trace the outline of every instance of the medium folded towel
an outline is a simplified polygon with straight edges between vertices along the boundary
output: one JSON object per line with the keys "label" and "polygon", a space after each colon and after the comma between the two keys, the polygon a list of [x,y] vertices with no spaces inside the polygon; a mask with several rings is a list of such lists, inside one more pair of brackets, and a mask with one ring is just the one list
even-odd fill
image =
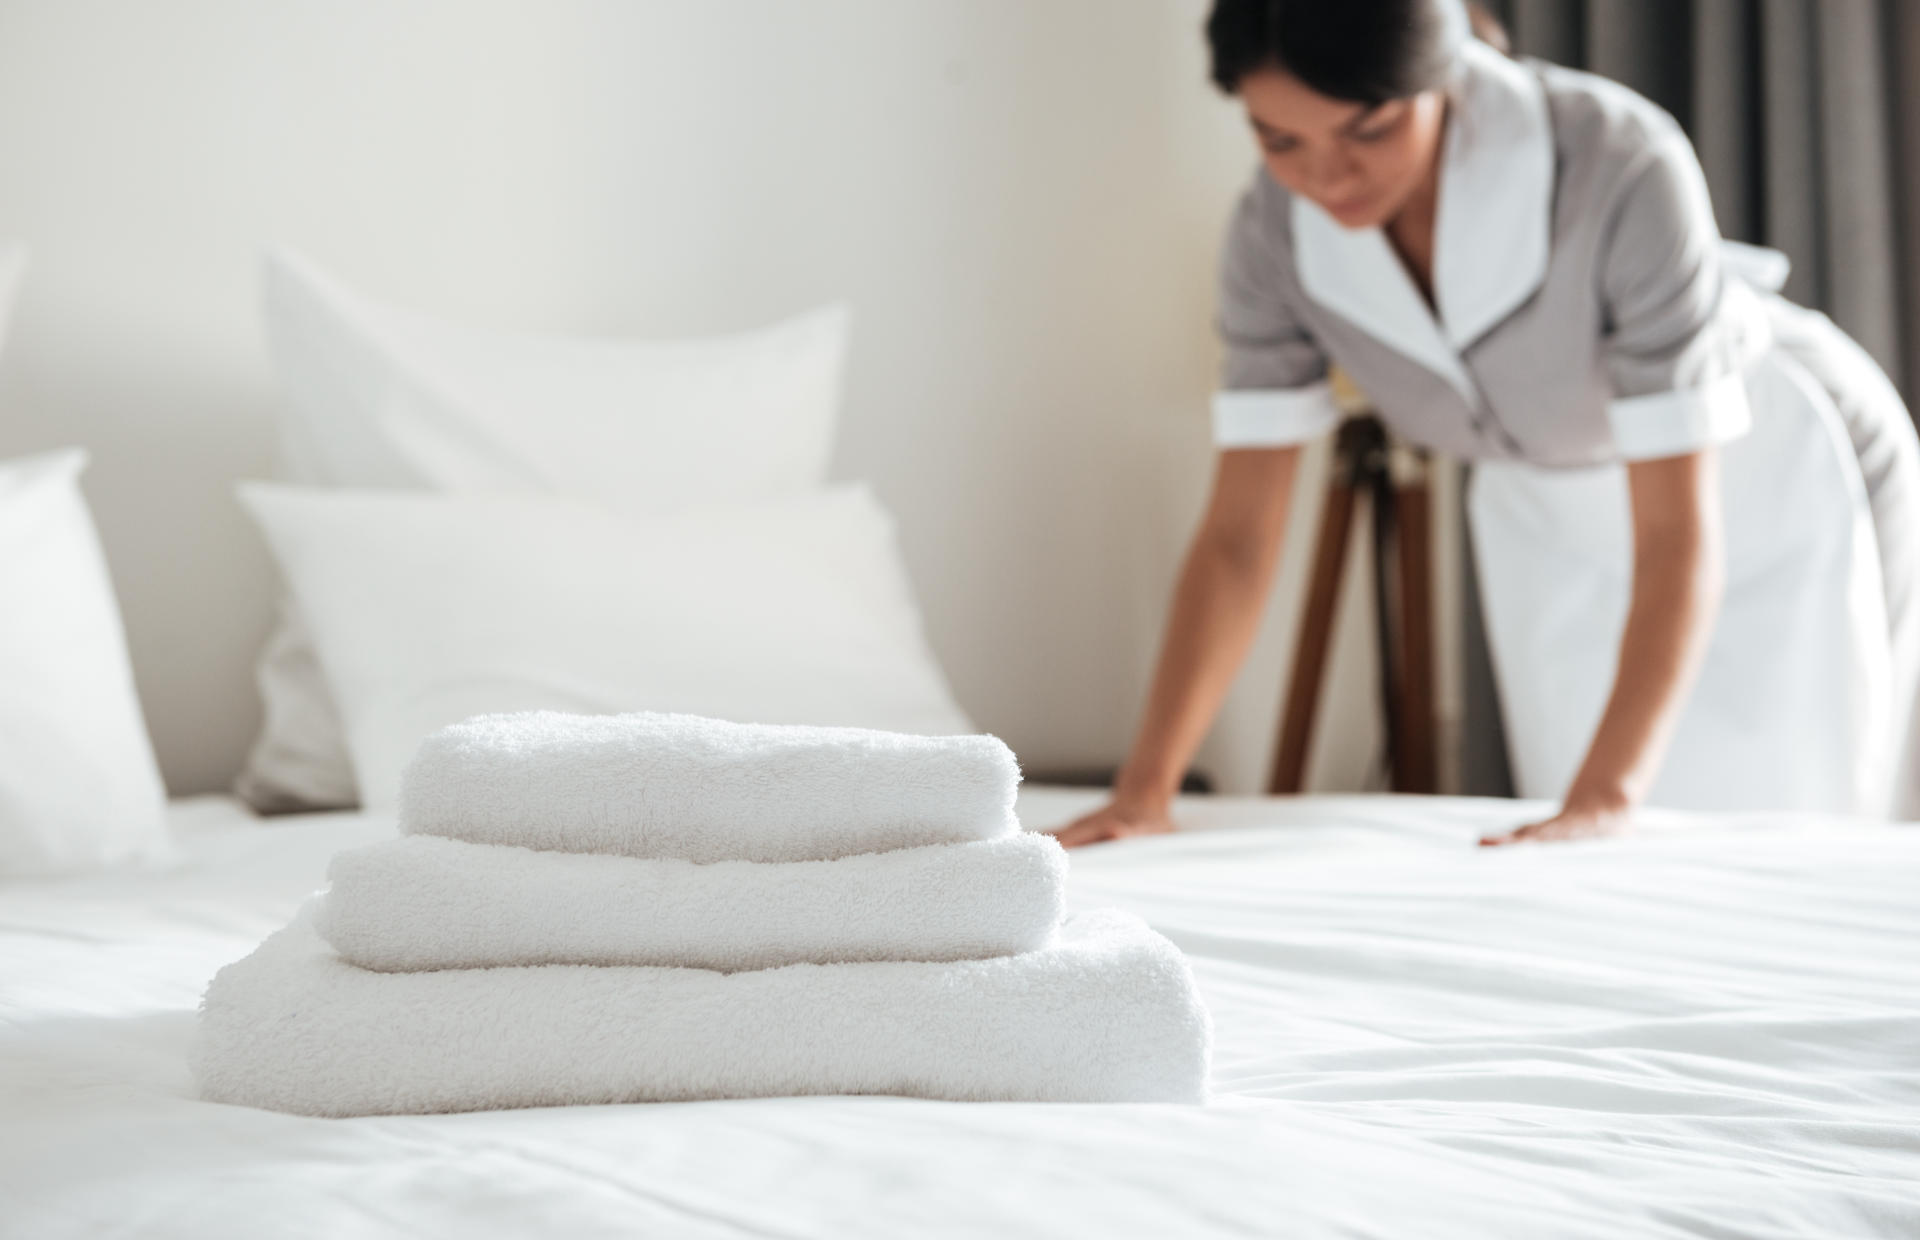
{"label": "medium folded towel", "polygon": [[728,975],[696,969],[559,965],[381,974],[347,964],[314,932],[311,904],[248,957],[219,971],[204,997],[192,1061],[205,1099],[311,1115],[338,1116],[439,1112],[535,1106],[822,1094],[891,1094],[943,1099],[1084,1102],[1199,1102],[1204,1098],[1211,1028],[1183,955],[1133,915],[1108,909],[1072,916],[1049,947],[1020,955],[949,963],[804,964]]}
{"label": "medium folded towel", "polygon": [[608,716],[536,712],[471,718],[428,736],[403,775],[399,809],[401,831],[548,850],[696,860],[807,861],[899,848],[997,837],[1018,829],[1012,806],[1020,774],[1011,750],[992,736],[925,737],[859,729],[736,724],[690,716],[645,713]]}
{"label": "medium folded towel", "polygon": [[734,971],[808,962],[961,960],[1030,951],[1048,943],[1063,913],[1066,854],[1051,836],[1020,833],[992,840],[897,850],[824,861],[785,863],[687,861],[557,853],[414,836],[340,852],[329,867],[330,888],[317,914],[317,929],[348,962],[367,968],[390,971],[549,964],[663,965]]}

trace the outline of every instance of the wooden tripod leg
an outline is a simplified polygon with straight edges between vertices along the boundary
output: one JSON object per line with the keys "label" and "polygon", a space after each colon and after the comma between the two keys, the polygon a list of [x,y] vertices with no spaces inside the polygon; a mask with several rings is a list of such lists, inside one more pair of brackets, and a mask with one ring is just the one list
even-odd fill
{"label": "wooden tripod leg", "polygon": [[1431,544],[1431,494],[1424,480],[1397,487],[1396,507],[1397,515],[1396,545],[1399,575],[1400,682],[1397,686],[1399,752],[1393,754],[1394,790],[1410,793],[1438,792],[1434,669]]}
{"label": "wooden tripod leg", "polygon": [[1303,790],[1307,755],[1320,690],[1327,666],[1333,625],[1345,563],[1355,493],[1340,463],[1336,461],[1323,502],[1309,587],[1294,651],[1280,733],[1268,785],[1269,795],[1297,794]]}

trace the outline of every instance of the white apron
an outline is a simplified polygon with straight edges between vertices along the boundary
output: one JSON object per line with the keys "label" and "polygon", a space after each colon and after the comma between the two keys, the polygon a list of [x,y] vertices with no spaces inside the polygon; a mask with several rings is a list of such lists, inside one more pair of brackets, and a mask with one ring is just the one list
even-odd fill
{"label": "white apron", "polygon": [[[1833,402],[1803,367],[1776,347],[1745,376],[1753,420],[1751,433],[1720,448],[1727,586],[1702,668],[1647,803],[1696,811],[1795,810],[1884,815],[1892,793],[1894,708],[1887,623],[1875,538],[1859,467]],[[1468,508],[1486,623],[1517,793],[1551,800],[1564,795],[1582,760],[1609,696],[1632,586],[1631,523],[1624,466],[1549,471],[1512,462],[1486,462],[1474,467]]]}

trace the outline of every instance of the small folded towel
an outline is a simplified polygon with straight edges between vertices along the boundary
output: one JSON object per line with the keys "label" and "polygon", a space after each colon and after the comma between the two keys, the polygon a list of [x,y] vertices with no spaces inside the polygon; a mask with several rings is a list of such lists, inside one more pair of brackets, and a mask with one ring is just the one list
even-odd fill
{"label": "small folded towel", "polygon": [[329,870],[331,886],[317,914],[317,929],[346,960],[363,968],[392,971],[549,964],[656,965],[735,971],[799,963],[885,960],[946,961],[1014,954],[1047,944],[1063,914],[1066,854],[1051,836],[1020,833],[992,840],[895,850],[826,861],[783,863],[687,861],[557,853],[413,836],[338,853]]}
{"label": "small folded towel", "polygon": [[897,848],[991,838],[1017,830],[1013,807],[1020,771],[1009,748],[992,736],[925,737],[861,729],[737,724],[689,716],[645,713],[607,716],[535,712],[471,718],[428,736],[403,775],[399,804],[401,831],[547,850],[677,858],[697,862],[740,860],[775,862],[818,860]]}
{"label": "small folded towel", "polygon": [[807,964],[728,974],[693,969],[554,965],[413,973],[373,973],[342,961],[314,931],[311,904],[251,955],[217,973],[204,998],[192,1058],[205,1099],[318,1116],[430,1113],[535,1106],[825,1094],[887,1094],[958,1100],[1191,1103],[1204,1100],[1211,1026],[1182,954],[1132,914],[1106,909],[1072,916],[1049,947],[1019,955],[949,963]]}

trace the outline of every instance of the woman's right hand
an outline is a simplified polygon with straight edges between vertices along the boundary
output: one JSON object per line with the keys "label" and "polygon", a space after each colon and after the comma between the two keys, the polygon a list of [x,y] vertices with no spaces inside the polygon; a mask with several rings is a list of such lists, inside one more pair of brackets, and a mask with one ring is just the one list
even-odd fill
{"label": "woman's right hand", "polygon": [[1105,841],[1135,836],[1172,832],[1175,828],[1168,803],[1130,802],[1115,798],[1099,809],[1076,820],[1058,832],[1057,837],[1064,846],[1070,848]]}

